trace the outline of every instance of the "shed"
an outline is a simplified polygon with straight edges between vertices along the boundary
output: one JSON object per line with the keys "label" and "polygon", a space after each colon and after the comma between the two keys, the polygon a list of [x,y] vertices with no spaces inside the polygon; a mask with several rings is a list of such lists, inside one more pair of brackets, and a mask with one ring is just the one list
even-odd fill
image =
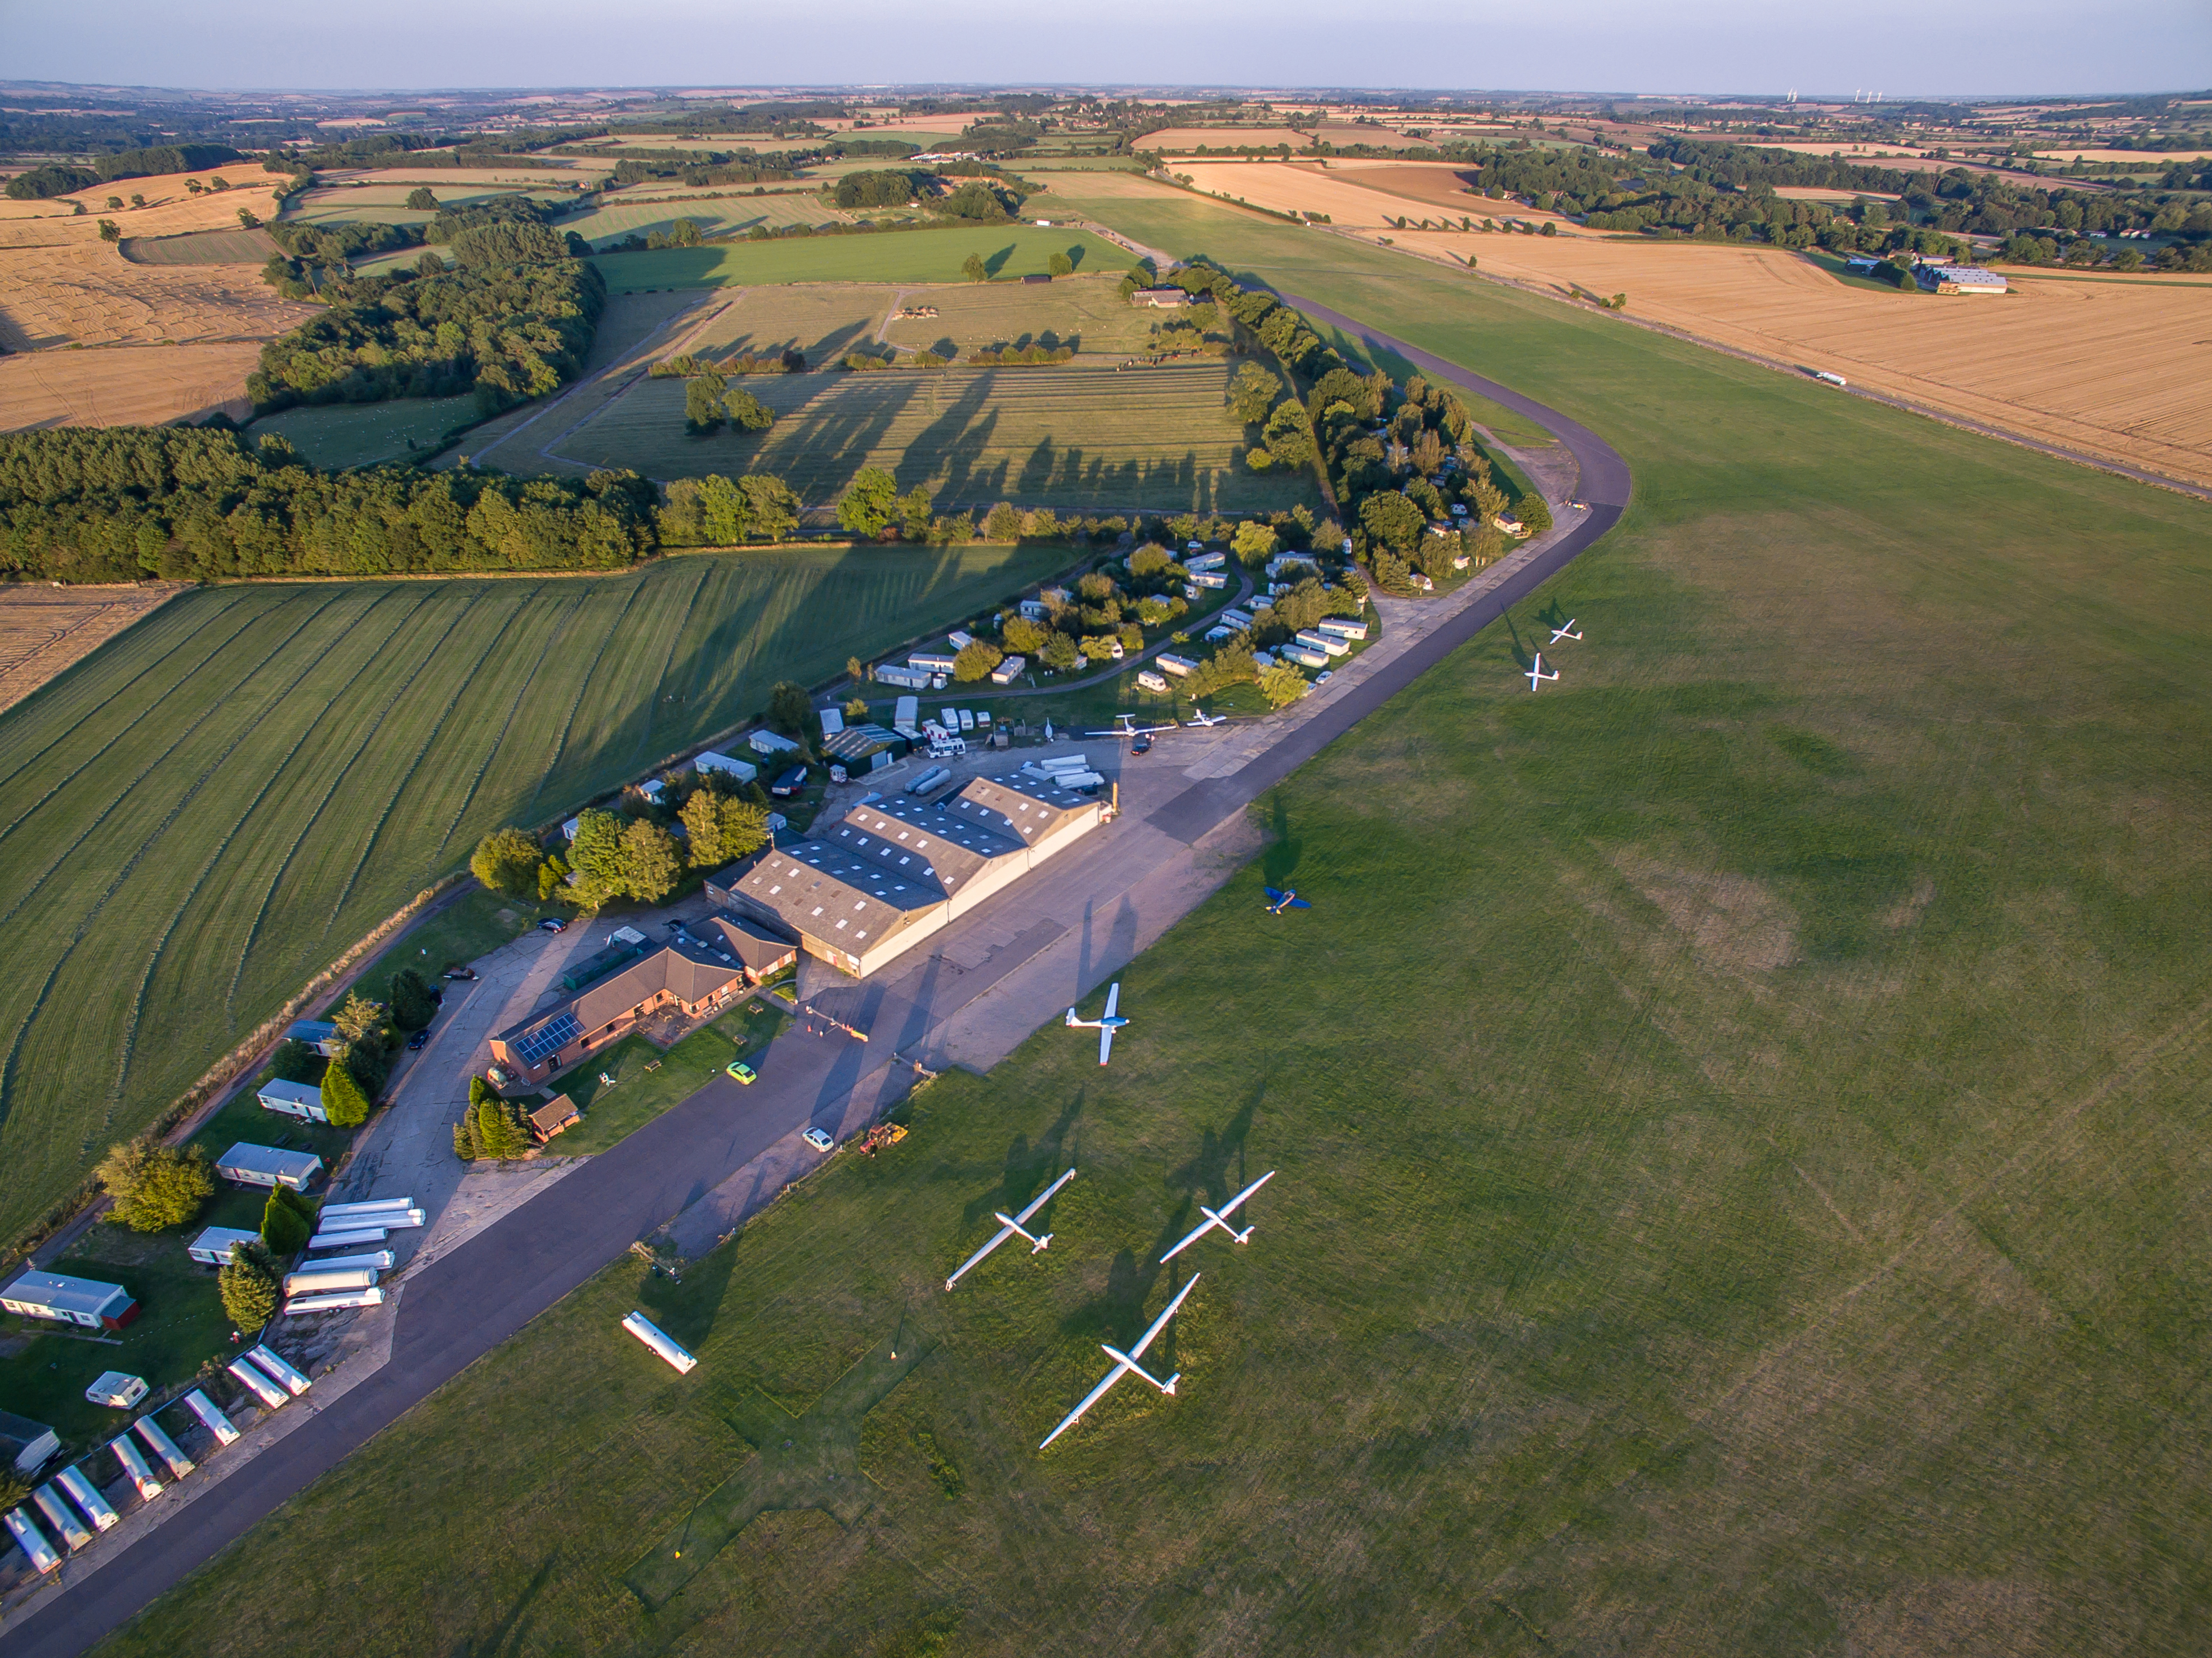
{"label": "shed", "polygon": [[283,1150],[247,1143],[237,1143],[216,1160],[216,1175],[238,1184],[270,1188],[281,1184],[296,1191],[305,1191],[323,1169],[322,1159],[312,1153]]}
{"label": "shed", "polygon": [[258,1231],[210,1225],[187,1246],[188,1258],[204,1265],[220,1266],[229,1264],[232,1247],[239,1242],[260,1242],[261,1236]]}
{"label": "shed", "polygon": [[39,1271],[26,1272],[0,1293],[0,1309],[23,1316],[43,1318],[90,1327],[121,1330],[137,1316],[136,1300],[119,1285]]}
{"label": "shed", "polygon": [[112,1370],[104,1372],[86,1389],[85,1397],[89,1403],[117,1409],[130,1409],[146,1395],[149,1386],[143,1377]]}
{"label": "shed", "polygon": [[530,1123],[533,1133],[542,1144],[581,1121],[581,1114],[568,1096],[562,1092],[530,1114]]}
{"label": "shed", "polygon": [[329,1118],[319,1088],[301,1084],[278,1080],[265,1084],[257,1091],[257,1098],[263,1108],[305,1121],[326,1123]]}
{"label": "shed", "polygon": [[32,1474],[61,1448],[57,1431],[40,1423],[0,1410],[0,1456],[5,1456],[17,1473]]}
{"label": "shed", "polygon": [[303,1043],[326,1059],[333,1054],[340,1037],[334,1023],[323,1021],[297,1021],[288,1029],[288,1039]]}

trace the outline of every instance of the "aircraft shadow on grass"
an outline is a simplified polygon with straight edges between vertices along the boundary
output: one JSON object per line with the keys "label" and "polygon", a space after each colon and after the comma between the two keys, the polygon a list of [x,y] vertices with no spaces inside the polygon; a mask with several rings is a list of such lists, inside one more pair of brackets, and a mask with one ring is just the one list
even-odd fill
{"label": "aircraft shadow on grass", "polygon": [[[1085,1092],[1079,1089],[1051,1124],[1033,1144],[1025,1135],[1016,1135],[1008,1147],[1002,1181],[994,1192],[974,1198],[963,1209],[963,1227],[972,1227],[1002,1206],[1012,1213],[1026,1206],[1032,1197],[1073,1162],[1076,1153],[1066,1148],[1066,1142],[1085,1108]],[[1037,1219],[1038,1227],[1049,1230],[1049,1207]]]}
{"label": "aircraft shadow on grass", "polygon": [[1291,831],[1286,803],[1279,792],[1272,802],[1267,845],[1262,855],[1262,870],[1265,884],[1277,888],[1288,888],[1302,859],[1303,843]]}
{"label": "aircraft shadow on grass", "polygon": [[720,1402],[727,1424],[754,1448],[754,1454],[633,1566],[623,1580],[648,1611],[659,1612],[677,1598],[747,1526],[763,1513],[816,1509],[848,1527],[873,1505],[878,1489],[860,1470],[860,1437],[865,1418],[934,1350],[925,1336],[908,1329],[903,1315],[896,1330],[872,1345],[804,1412],[794,1416],[751,1385],[738,1388]]}

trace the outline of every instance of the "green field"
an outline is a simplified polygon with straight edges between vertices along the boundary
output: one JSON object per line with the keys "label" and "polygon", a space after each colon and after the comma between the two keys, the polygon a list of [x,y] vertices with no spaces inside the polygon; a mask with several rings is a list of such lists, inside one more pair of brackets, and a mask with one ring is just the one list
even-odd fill
{"label": "green field", "polygon": [[[428,225],[437,210],[407,208],[405,200],[417,185],[406,183],[380,183],[369,185],[337,185],[309,190],[291,199],[280,216],[282,222],[314,223],[375,222],[407,225]],[[526,193],[544,206],[556,209],[577,198],[574,191],[475,184],[441,184],[434,179],[424,179],[420,187],[429,187],[441,207],[457,207],[498,197]]]}
{"label": "green field", "polygon": [[847,220],[851,216],[824,207],[817,196],[808,194],[745,195],[733,192],[702,199],[688,198],[693,192],[679,192],[677,199],[612,198],[588,213],[563,217],[557,225],[562,232],[573,232],[598,246],[628,236],[671,229],[679,219],[690,219],[707,236],[747,231],[758,225],[775,228],[793,224],[817,225]]}
{"label": "green field", "polygon": [[15,952],[0,997],[0,1230],[9,1236],[71,1188],[111,1141],[137,1132],[313,975],[466,854],[483,831],[504,823],[544,823],[757,711],[776,678],[814,682],[921,630],[959,619],[1066,562],[1066,552],[983,548],[938,551],[809,551],[666,559],[635,574],[600,577],[236,586],[185,595],[0,717],[0,889]]}
{"label": "green field", "polygon": [[1068,252],[1079,270],[1127,270],[1130,256],[1088,234],[1025,226],[963,227],[730,244],[699,248],[604,255],[597,261],[611,292],[805,282],[948,282],[961,280],[961,267],[971,253],[981,257],[992,277],[1006,278],[1047,272],[1053,252]]}
{"label": "green field", "polygon": [[[2212,1190],[2212,962],[2203,947],[2212,801],[2212,510],[1559,305],[1195,203],[1106,204],[1129,234],[1266,275],[1538,395],[1607,435],[1636,469],[1636,507],[1606,544],[1284,785],[1259,814],[1273,839],[1249,869],[1121,975],[1133,1024],[1102,1072],[1085,1038],[1048,1027],[986,1080],[951,1072],[917,1101],[915,1136],[874,1160],[842,1159],[669,1285],[619,1263],[386,1432],[103,1650],[280,1655],[342,1626],[367,1649],[644,1654],[1127,1650],[1182,1653],[2193,1654],[2203,1644],[2212,1278],[2200,1220]],[[1034,1447],[1190,1270],[1205,1276],[1156,1358],[1184,1377],[1172,1401],[1128,1382],[1048,1454]],[[1046,1256],[1003,1250],[947,1297],[940,1281],[990,1224],[1073,1162]],[[1155,1260],[1206,1201],[1271,1169],[1248,1248],[1212,1238],[1167,1270]],[[1585,634],[1539,697],[1516,675],[1543,619],[1575,614]],[[635,1305],[702,1357],[678,1379],[616,1327]],[[1310,913],[1263,915],[1262,879],[1305,891]]]}
{"label": "green field", "polygon": [[242,229],[205,231],[155,238],[125,238],[118,246],[123,257],[133,264],[150,265],[264,264],[278,250],[264,229]]}
{"label": "green field", "polygon": [[285,437],[311,465],[324,468],[363,466],[438,450],[449,429],[476,424],[481,410],[473,394],[442,398],[398,398],[375,404],[305,406],[287,410],[252,422],[249,434],[255,438],[271,432]]}
{"label": "green field", "polygon": [[765,470],[783,477],[811,507],[831,505],[863,465],[892,469],[902,489],[927,483],[944,507],[1011,501],[1086,511],[1245,512],[1319,502],[1310,476],[1254,475],[1239,465],[1244,434],[1224,410],[1230,367],[1212,361],[1128,372],[1080,365],[750,376],[746,387],[780,416],[768,434],[690,434],[684,421],[685,382],[677,378],[641,380],[599,416],[560,439],[552,453],[580,467],[627,466],[659,478]]}

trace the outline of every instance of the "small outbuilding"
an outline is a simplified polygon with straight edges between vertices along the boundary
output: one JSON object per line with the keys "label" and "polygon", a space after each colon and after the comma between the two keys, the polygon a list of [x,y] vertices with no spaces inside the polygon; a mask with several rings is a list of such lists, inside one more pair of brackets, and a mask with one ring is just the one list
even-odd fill
{"label": "small outbuilding", "polygon": [[529,1121],[534,1137],[543,1144],[580,1121],[581,1114],[567,1094],[562,1093],[531,1114]]}
{"label": "small outbuilding", "polygon": [[257,1100],[263,1108],[305,1121],[328,1123],[328,1114],[323,1103],[319,1088],[277,1079],[264,1084],[257,1092]]}
{"label": "small outbuilding", "polygon": [[24,1273],[0,1293],[0,1309],[23,1316],[46,1319],[89,1327],[121,1331],[138,1315],[137,1303],[120,1285],[33,1270]]}
{"label": "small outbuilding", "polygon": [[313,1154],[240,1142],[228,1150],[216,1162],[216,1171],[219,1176],[239,1184],[272,1189],[279,1184],[303,1193],[323,1171],[322,1159]]}

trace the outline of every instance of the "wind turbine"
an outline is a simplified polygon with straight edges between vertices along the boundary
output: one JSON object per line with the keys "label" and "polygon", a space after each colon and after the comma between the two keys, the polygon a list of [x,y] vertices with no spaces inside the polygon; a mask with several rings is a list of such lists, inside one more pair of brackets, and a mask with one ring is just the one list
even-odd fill
{"label": "wind turbine", "polygon": [[1080,1019],[1073,1007],[1067,1009],[1065,1022],[1069,1028],[1093,1028],[1100,1030],[1100,1066],[1108,1065],[1111,1042],[1115,1031],[1132,1022],[1129,1018],[1117,1014],[1119,985],[1117,981],[1111,986],[1102,1017],[1095,1020]]}
{"label": "wind turbine", "polygon": [[1242,1244],[1247,1242],[1254,1228],[1249,1225],[1240,1233],[1227,1218],[1273,1176],[1274,1171],[1271,1170],[1233,1197],[1218,1212],[1203,1205],[1199,1206],[1206,1222],[1181,1240],[1161,1258],[1162,1265],[1217,1227],[1227,1233],[1236,1243]]}
{"label": "wind turbine", "polygon": [[1555,644],[1563,639],[1579,642],[1583,637],[1582,632],[1575,630],[1577,619],[1570,618],[1564,625],[1553,629],[1551,640],[1547,643]]}
{"label": "wind turbine", "polygon": [[1173,1396],[1181,1376],[1179,1371],[1163,1382],[1146,1372],[1138,1362],[1152,1342],[1158,1336],[1200,1279],[1200,1274],[1194,1275],[1127,1353],[1107,1344],[1101,1344],[1103,1351],[1115,1361],[1115,1366],[1040,1444],[1041,1451],[1073,1424],[1126,1374],[1134,1373],[1167,1395]]}
{"label": "wind turbine", "polygon": [[1538,689],[1539,682],[1557,681],[1560,676],[1557,671],[1547,673],[1543,672],[1540,651],[1535,654],[1533,666],[1528,672],[1532,692]]}
{"label": "wind turbine", "polygon": [[945,1290],[950,1292],[958,1279],[992,1253],[1010,1236],[1019,1236],[1030,1244],[1032,1254],[1044,1250],[1054,1235],[1032,1236],[1023,1225],[1064,1186],[1075,1177],[1076,1170],[1072,1167],[1015,1216],[1010,1218],[1002,1212],[994,1212],[994,1218],[1001,1223],[1000,1230],[957,1269],[945,1281]]}

